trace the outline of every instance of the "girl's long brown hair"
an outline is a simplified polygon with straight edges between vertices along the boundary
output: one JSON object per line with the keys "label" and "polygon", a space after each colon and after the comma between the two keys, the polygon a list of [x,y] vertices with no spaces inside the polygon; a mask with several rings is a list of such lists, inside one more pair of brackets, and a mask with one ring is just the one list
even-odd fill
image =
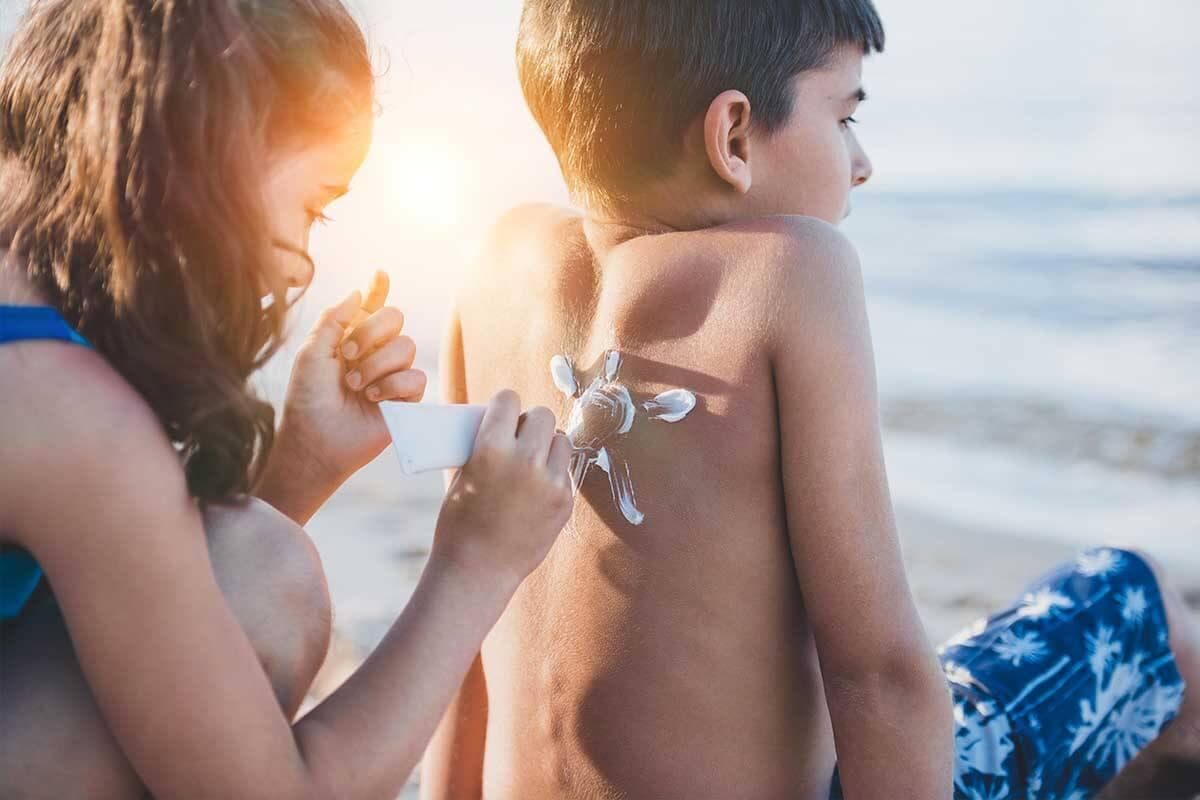
{"label": "girl's long brown hair", "polygon": [[333,132],[372,105],[373,77],[365,40],[339,0],[34,0],[0,66],[0,249],[8,249],[37,288],[147,400],[180,452],[192,494],[204,502],[228,499],[251,491],[272,444],[275,412],[249,389],[248,378],[280,346],[287,307],[285,287],[273,285],[268,263],[278,256],[262,203],[269,154]]}

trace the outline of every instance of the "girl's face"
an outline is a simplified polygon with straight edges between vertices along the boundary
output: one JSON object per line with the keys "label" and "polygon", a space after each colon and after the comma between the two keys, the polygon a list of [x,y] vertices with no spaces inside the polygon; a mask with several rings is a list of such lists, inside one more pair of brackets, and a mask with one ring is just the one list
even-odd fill
{"label": "girl's face", "polygon": [[268,170],[266,196],[267,222],[277,245],[272,278],[276,284],[292,288],[307,287],[313,278],[313,265],[307,255],[312,224],[328,221],[323,212],[328,205],[349,191],[350,182],[364,161],[371,141],[373,120],[370,114],[364,113],[350,123],[338,134],[320,142],[276,157]]}

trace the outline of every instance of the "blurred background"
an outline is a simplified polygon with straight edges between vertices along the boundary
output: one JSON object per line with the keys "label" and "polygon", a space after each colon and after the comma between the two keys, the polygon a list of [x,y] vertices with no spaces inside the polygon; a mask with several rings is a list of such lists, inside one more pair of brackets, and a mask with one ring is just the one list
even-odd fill
{"label": "blurred background", "polygon": [[[1021,541],[1138,543],[1176,564],[1200,565],[1200,57],[1194,39],[1200,20],[1196,0],[1005,0],[876,0],[888,30],[888,52],[868,60],[864,76],[871,99],[862,110],[859,132],[875,163],[875,178],[859,192],[846,231],[863,253],[880,377],[888,463],[897,507],[953,530],[1005,531]],[[351,194],[329,210],[336,222],[316,233],[314,251],[319,271],[297,328],[380,269],[388,270],[427,369],[434,369],[440,328],[463,269],[488,225],[506,207],[529,201],[568,202],[554,159],[523,105],[513,59],[520,0],[451,4],[390,0],[352,0],[382,71],[375,147]],[[405,479],[387,453],[346,488],[312,524],[328,567],[342,632],[360,647],[373,645],[404,600],[422,563],[438,505],[438,478]],[[283,358],[263,379],[266,392],[280,398],[288,366]],[[0,30],[9,30],[23,3],[0,0]]]}

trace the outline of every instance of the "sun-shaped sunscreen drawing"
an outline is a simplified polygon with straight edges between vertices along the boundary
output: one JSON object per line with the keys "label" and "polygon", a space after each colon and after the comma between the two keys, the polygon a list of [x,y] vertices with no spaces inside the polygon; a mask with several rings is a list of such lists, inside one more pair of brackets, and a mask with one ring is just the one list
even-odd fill
{"label": "sun-shaped sunscreen drawing", "polygon": [[629,389],[618,381],[622,357],[617,350],[609,350],[604,355],[602,371],[586,389],[581,390],[573,363],[566,356],[558,355],[551,360],[550,369],[556,388],[574,401],[569,414],[565,431],[575,449],[571,462],[571,476],[574,489],[578,492],[592,466],[596,466],[608,476],[613,500],[626,520],[636,527],[644,522],[645,516],[638,508],[629,464],[619,451],[619,442],[631,431],[639,410],[645,412],[649,419],[670,423],[681,422],[696,408],[697,400],[693,393],[684,389],[672,389],[637,405]]}

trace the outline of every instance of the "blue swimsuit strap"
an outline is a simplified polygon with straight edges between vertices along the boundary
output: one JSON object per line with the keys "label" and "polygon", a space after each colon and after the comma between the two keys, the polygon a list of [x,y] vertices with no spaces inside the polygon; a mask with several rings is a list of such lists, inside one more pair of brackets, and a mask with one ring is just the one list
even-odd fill
{"label": "blue swimsuit strap", "polygon": [[60,340],[90,347],[90,343],[76,332],[62,317],[56,309],[43,306],[12,306],[0,305],[0,344],[19,341],[38,340]]}
{"label": "blue swimsuit strap", "polygon": [[[57,340],[90,347],[90,343],[69,326],[56,309],[40,306],[0,306],[0,345],[20,341]],[[0,550],[0,620],[9,620],[19,615],[41,581],[42,571],[30,554],[22,550]]]}

